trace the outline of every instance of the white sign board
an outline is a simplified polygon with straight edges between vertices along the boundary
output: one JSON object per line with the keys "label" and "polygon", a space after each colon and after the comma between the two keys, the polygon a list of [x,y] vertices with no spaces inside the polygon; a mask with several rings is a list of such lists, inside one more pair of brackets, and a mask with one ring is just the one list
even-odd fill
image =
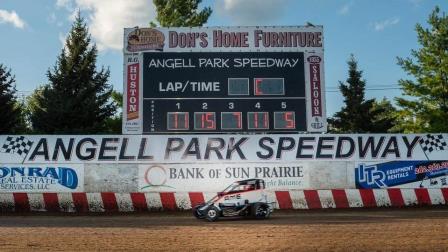
{"label": "white sign board", "polygon": [[150,163],[154,164],[167,163],[190,163],[194,164],[203,163],[248,163],[314,161],[346,161],[369,162],[382,162],[404,160],[448,160],[448,134],[286,134],[284,135],[181,135],[177,136],[163,135],[153,135],[149,136],[139,135],[122,136],[110,135],[67,135],[63,136],[49,135],[0,136],[0,164],[44,164],[53,163],[57,164],[70,163]]}
{"label": "white sign board", "polygon": [[80,164],[60,165],[36,164],[31,165],[13,164],[0,164],[0,192],[82,192],[84,189],[84,165]]}
{"label": "white sign board", "polygon": [[234,182],[238,180],[252,179],[256,178],[264,180],[268,190],[279,190],[302,189],[309,187],[309,168],[307,163],[284,163],[280,164],[260,163],[247,163],[238,165],[234,164],[200,164],[196,165],[186,164],[161,164],[139,165],[138,190],[144,192],[167,191],[183,191],[188,192],[203,191],[216,192],[222,190]]}

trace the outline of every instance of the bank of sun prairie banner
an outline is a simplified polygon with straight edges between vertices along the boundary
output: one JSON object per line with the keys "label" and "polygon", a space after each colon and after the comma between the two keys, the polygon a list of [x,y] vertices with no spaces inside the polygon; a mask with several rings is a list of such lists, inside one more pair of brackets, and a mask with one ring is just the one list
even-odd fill
{"label": "bank of sun prairie banner", "polygon": [[255,178],[264,180],[268,189],[273,190],[284,190],[309,188],[309,180],[310,170],[309,163],[304,162],[300,164],[290,163],[283,163],[280,165],[261,163],[239,164],[215,164],[211,165],[203,164],[157,164],[139,165],[138,170],[138,190],[143,192],[160,191],[181,191],[192,192],[196,191],[215,192],[222,190],[232,183],[238,180],[251,179]]}
{"label": "bank of sun prairie banner", "polygon": [[46,135],[6,135],[0,136],[0,160],[1,164],[94,163],[233,163],[266,162],[321,161],[329,160],[334,161],[377,162],[416,160],[448,160],[448,134],[353,134],[349,135],[329,134],[307,134],[263,135],[178,135],[174,136],[166,135],[131,135],[127,136],[105,135],[68,135],[64,136]]}

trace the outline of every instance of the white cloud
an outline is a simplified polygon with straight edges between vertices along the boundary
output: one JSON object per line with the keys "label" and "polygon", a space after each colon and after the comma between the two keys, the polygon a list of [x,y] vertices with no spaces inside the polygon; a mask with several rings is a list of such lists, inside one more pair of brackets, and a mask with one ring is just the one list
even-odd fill
{"label": "white cloud", "polygon": [[72,0],[57,0],[56,2],[56,6],[59,8],[64,8],[68,10],[72,10],[73,8],[73,4]]}
{"label": "white cloud", "polygon": [[390,26],[398,24],[400,20],[398,17],[393,17],[395,18],[392,18],[380,21],[374,23],[374,27],[375,31],[381,31]]}
{"label": "white cloud", "polygon": [[3,23],[10,23],[16,27],[22,29],[24,28],[26,24],[18,15],[15,11],[11,11],[9,12],[5,10],[0,9],[0,24]]}
{"label": "white cloud", "polygon": [[340,15],[344,15],[348,14],[353,4],[353,1],[351,1],[345,4],[340,8],[338,12],[339,12]]}
{"label": "white cloud", "polygon": [[59,7],[74,6],[70,9],[69,20],[73,18],[73,13],[77,14],[77,9],[81,10],[82,16],[87,17],[87,21],[89,26],[89,30],[93,38],[96,42],[99,50],[113,49],[117,50],[121,50],[123,46],[123,29],[126,27],[145,26],[143,27],[149,26],[149,22],[154,20],[155,16],[155,8],[151,1],[145,0],[135,0],[131,1],[125,0],[115,0],[112,2],[109,0],[76,0],[72,1],[68,0],[57,0],[56,5]]}
{"label": "white cloud", "polygon": [[214,10],[216,11],[218,15],[229,18],[233,24],[240,25],[249,25],[272,24],[272,22],[282,17],[282,15],[289,5],[290,0],[224,0],[220,0],[216,2]]}
{"label": "white cloud", "polygon": [[68,17],[67,19],[71,22],[74,22],[76,19],[78,12],[78,10],[77,9],[73,9],[72,8],[71,13]]}

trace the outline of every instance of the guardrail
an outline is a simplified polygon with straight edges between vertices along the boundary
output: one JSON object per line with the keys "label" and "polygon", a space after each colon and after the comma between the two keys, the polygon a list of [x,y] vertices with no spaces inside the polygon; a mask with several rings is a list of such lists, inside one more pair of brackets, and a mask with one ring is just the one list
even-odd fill
{"label": "guardrail", "polygon": [[[123,193],[104,192],[100,193],[0,193],[0,212],[63,212],[80,213],[99,212],[131,212],[189,210],[192,207],[207,200],[217,194],[212,192],[178,192],[142,193]],[[364,208],[444,205],[448,205],[448,188],[436,189],[428,189],[424,188],[410,189],[388,188],[390,189],[348,189],[312,190],[267,191],[268,199],[275,203],[277,209],[309,209],[332,208]]]}

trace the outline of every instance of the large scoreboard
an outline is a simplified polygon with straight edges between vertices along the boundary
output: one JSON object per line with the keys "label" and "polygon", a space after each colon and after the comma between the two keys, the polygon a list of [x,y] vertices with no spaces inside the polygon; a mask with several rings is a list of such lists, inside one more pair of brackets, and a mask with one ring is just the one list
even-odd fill
{"label": "large scoreboard", "polygon": [[125,55],[123,133],[127,134],[242,133],[267,133],[326,132],[324,93],[322,36],[321,27],[289,27],[285,28],[229,27],[227,28],[165,28],[161,29],[135,28],[125,30]]}

